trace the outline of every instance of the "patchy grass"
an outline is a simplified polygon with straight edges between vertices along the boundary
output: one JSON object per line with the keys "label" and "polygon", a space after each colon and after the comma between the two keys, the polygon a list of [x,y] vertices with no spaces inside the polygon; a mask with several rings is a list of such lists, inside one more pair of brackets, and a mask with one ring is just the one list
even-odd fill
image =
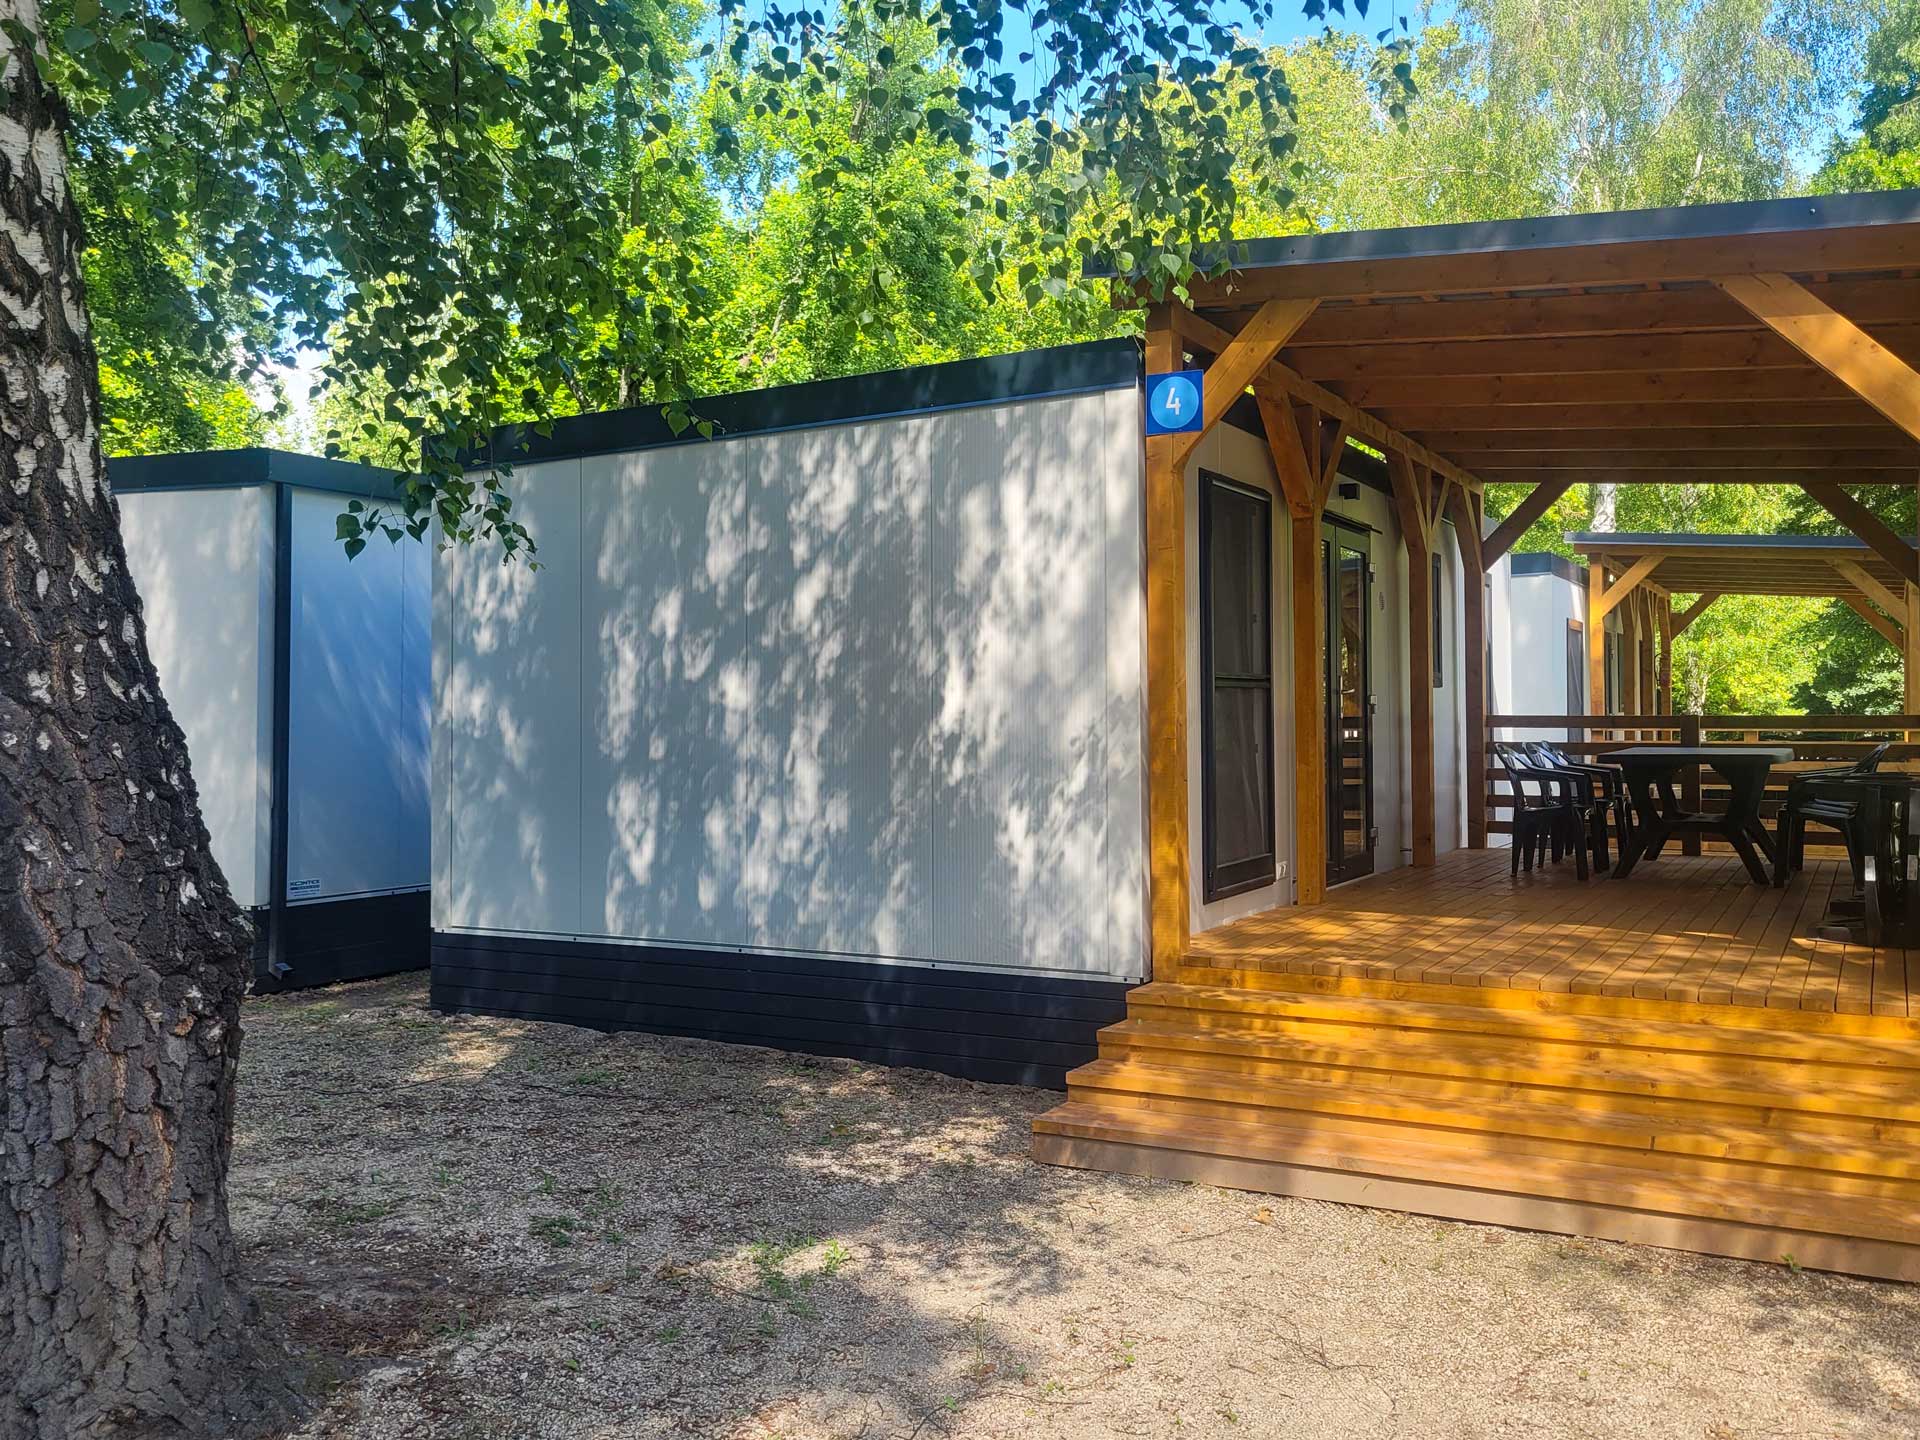
{"label": "patchy grass", "polygon": [[1045,1093],[742,1047],[431,1013],[423,976],[250,1001],[231,1190],[236,1223],[268,1321],[288,1338],[319,1406],[300,1440],[600,1440],[905,1437],[1403,1437],[1882,1436],[1920,1432],[1920,1288],[1187,1186],[1043,1168],[1025,1158],[1030,1118],[1055,1100]]}

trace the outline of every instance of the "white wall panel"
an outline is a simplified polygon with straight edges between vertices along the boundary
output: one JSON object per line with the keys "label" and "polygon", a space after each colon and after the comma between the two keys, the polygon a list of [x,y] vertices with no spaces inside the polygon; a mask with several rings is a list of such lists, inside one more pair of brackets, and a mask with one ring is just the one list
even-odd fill
{"label": "white wall panel", "polygon": [[440,557],[443,617],[435,762],[441,790],[435,860],[445,856],[443,926],[608,935],[614,938],[1131,975],[1142,973],[1145,893],[1141,759],[1139,462],[1134,391],[811,429],[527,467],[513,477],[547,569],[532,577],[456,551]]}
{"label": "white wall panel", "polygon": [[1106,726],[1106,972],[1144,976],[1148,949],[1147,808],[1145,764],[1145,620],[1144,447],[1139,434],[1143,399],[1136,389],[1107,392],[1099,421],[1105,482],[1104,594]]}
{"label": "white wall panel", "polygon": [[742,661],[757,553],[765,549],[764,528],[756,529],[739,446],[597,457],[582,462],[582,503],[586,520],[582,575],[587,700],[582,719],[581,924],[594,933],[629,936],[672,935],[696,941],[724,941],[742,928],[736,897],[723,881],[724,858],[735,841],[708,826],[709,815],[725,810],[738,784],[736,740],[751,711],[745,701],[754,681]]}
{"label": "white wall panel", "polygon": [[1108,409],[1103,404],[1065,399],[955,413],[932,420],[934,609],[938,659],[934,697],[934,848],[944,861],[935,876],[934,929],[1001,964],[1030,964],[1056,970],[1093,969],[1107,952],[1111,876],[1106,849],[1108,810],[1108,604],[1106,562]]}
{"label": "white wall panel", "polygon": [[270,487],[246,487],[179,491],[131,491],[118,497],[129,568],[142,602],[147,638],[166,700],[186,736],[191,765],[216,859],[236,900],[247,907],[266,904],[270,844],[273,611],[273,525]]}
{"label": "white wall panel", "polygon": [[445,783],[435,802],[444,808],[450,872],[442,912],[451,927],[567,933],[581,930],[582,554],[580,460],[517,467],[511,479],[516,515],[536,539],[540,570],[518,562],[503,564],[496,549],[456,546],[437,556],[436,578],[452,595],[451,658],[437,702],[434,741],[446,744]]}
{"label": "white wall panel", "polygon": [[350,561],[336,536],[335,520],[345,502],[337,494],[294,490],[290,547],[288,900],[310,902],[428,885],[429,564],[424,545],[408,539],[393,545],[378,537]]}

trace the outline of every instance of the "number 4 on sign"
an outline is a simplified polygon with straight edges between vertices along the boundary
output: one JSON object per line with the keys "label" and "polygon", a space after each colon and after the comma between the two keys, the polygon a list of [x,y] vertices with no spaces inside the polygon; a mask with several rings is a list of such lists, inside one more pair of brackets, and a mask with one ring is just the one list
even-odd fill
{"label": "number 4 on sign", "polygon": [[1151,435],[1194,433],[1202,428],[1204,371],[1191,370],[1148,376],[1146,398],[1145,433]]}

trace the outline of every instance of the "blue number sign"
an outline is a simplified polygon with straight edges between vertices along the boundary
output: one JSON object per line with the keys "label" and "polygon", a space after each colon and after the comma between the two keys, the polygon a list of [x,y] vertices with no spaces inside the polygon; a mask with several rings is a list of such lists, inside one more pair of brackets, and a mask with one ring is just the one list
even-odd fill
{"label": "blue number sign", "polygon": [[1145,430],[1146,435],[1158,435],[1197,432],[1202,429],[1202,389],[1204,373],[1198,369],[1147,376],[1147,406]]}

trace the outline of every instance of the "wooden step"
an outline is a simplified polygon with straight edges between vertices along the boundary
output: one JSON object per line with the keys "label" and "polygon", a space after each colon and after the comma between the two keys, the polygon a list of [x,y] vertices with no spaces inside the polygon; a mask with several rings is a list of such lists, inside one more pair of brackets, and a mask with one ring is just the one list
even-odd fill
{"label": "wooden step", "polygon": [[[1154,981],[1128,994],[1130,1012],[1148,1006],[1231,1016],[1237,1025],[1263,1018],[1324,1023],[1509,1034],[1527,1038],[1675,1050],[1910,1071],[1920,1084],[1920,1034],[1911,1021],[1886,1017],[1829,1015],[1733,1006],[1711,1006],[1544,993],[1487,987],[1451,987],[1274,975],[1251,987],[1184,981]],[[1802,1028],[1788,1020],[1838,1022]]]}
{"label": "wooden step", "polygon": [[1920,1084],[1893,1070],[1752,1063],[1746,1059],[1570,1043],[1548,1047],[1475,1032],[1360,1029],[1343,1033],[1315,1025],[1295,1029],[1199,1028],[1146,1006],[1141,1013],[1100,1032],[1101,1054],[1112,1057],[1135,1054],[1154,1063],[1192,1064],[1240,1074],[1250,1084],[1335,1070],[1364,1075],[1395,1074],[1424,1085],[1461,1081],[1555,1092],[1628,1096],[1672,1104],[1689,1103],[1738,1107],[1761,1118],[1803,1116],[1780,1123],[1811,1129],[1835,1122],[1840,1129],[1855,1130],[1864,1122],[1887,1126],[1890,1136],[1909,1126],[1920,1140]]}
{"label": "wooden step", "polygon": [[1209,1183],[1683,1248],[1913,1280],[1920,1277],[1920,1208],[1913,1203],[1755,1183],[1743,1187],[1595,1161],[1491,1150],[1482,1136],[1463,1141],[1439,1132],[1359,1133],[1344,1127],[1238,1123],[1189,1115],[1117,1110],[1072,1099],[1034,1121],[1033,1154],[1042,1161]]}
{"label": "wooden step", "polygon": [[1834,1036],[1920,1045],[1920,1017],[1839,1013],[1736,1004],[1579,994],[1480,984],[1446,984],[1334,975],[1302,975],[1261,968],[1239,969],[1223,958],[1189,956],[1186,962],[1172,968],[1157,982],[1258,994],[1271,993],[1353,999],[1394,1000],[1544,1014],[1646,1019],[1661,1023],[1695,1024],[1732,1033],[1750,1030],[1771,1031],[1781,1035]]}
{"label": "wooden step", "polygon": [[1639,1115],[1583,1108],[1521,1089],[1462,1087],[1438,1093],[1409,1091],[1395,1075],[1364,1083],[1339,1075],[1249,1083],[1238,1077],[1194,1067],[1171,1067],[1124,1059],[1103,1059],[1078,1068],[1069,1075],[1069,1100],[1112,1108],[1192,1114],[1244,1124],[1307,1125],[1322,1117],[1375,1131],[1396,1126],[1480,1136],[1485,1143],[1501,1143],[1503,1137],[1543,1143],[1539,1153],[1570,1155],[1606,1151],[1609,1163],[1722,1177],[1732,1183],[1761,1182],[1920,1200],[1920,1153],[1903,1137],[1888,1142],[1870,1134],[1837,1138],[1719,1119],[1706,1112],[1676,1107],[1667,1114]]}

